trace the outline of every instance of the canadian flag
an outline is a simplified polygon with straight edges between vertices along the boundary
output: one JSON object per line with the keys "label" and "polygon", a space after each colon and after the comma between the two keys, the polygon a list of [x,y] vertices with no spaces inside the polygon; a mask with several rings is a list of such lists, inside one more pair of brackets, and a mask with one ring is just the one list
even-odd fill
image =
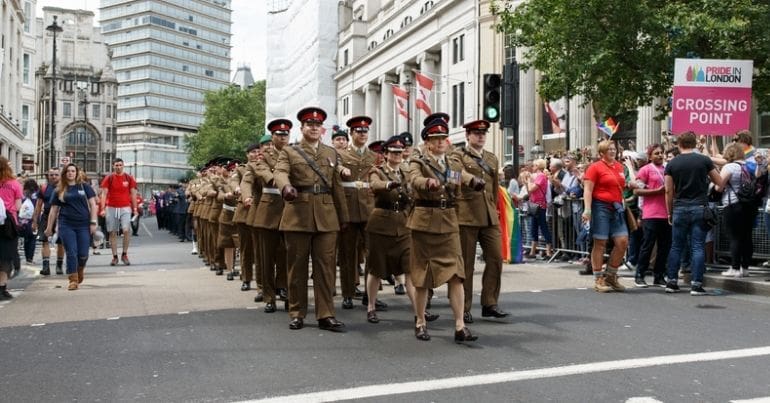
{"label": "canadian flag", "polygon": [[404,117],[408,120],[409,118],[409,114],[407,108],[408,99],[409,97],[408,92],[398,86],[394,85],[393,84],[392,89],[394,96],[396,107],[398,109],[398,113]]}
{"label": "canadian flag", "polygon": [[433,80],[417,71],[413,71],[415,72],[415,78],[417,85],[417,93],[415,105],[417,108],[422,110],[428,115],[432,114],[429,100],[432,89],[434,82]]}

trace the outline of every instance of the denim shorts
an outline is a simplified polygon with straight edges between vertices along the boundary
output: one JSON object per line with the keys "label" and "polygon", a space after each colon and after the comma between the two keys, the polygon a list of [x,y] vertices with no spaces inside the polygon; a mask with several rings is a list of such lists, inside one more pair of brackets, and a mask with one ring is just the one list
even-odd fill
{"label": "denim shorts", "polygon": [[592,238],[600,240],[605,240],[621,236],[628,236],[628,232],[625,220],[625,213],[616,209],[613,204],[604,202],[597,200],[593,200],[592,205],[591,228]]}

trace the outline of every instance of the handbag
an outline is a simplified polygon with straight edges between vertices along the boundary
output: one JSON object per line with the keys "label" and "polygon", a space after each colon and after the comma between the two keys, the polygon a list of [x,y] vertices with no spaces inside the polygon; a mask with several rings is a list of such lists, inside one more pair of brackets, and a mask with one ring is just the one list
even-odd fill
{"label": "handbag", "polygon": [[528,214],[534,216],[538,214],[541,207],[540,205],[534,202],[528,201],[527,202],[527,210]]}
{"label": "handbag", "polygon": [[629,233],[636,231],[639,227],[639,223],[630,208],[625,208],[625,217]]}

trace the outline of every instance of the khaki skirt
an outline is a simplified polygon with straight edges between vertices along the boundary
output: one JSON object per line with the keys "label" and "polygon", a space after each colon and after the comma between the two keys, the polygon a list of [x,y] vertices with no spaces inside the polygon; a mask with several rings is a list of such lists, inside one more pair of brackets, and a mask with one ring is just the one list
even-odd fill
{"label": "khaki skirt", "polygon": [[401,236],[389,236],[372,233],[368,233],[370,247],[368,253],[366,260],[367,268],[369,273],[381,279],[386,279],[391,275],[397,276],[408,272],[411,246],[410,237],[408,233]]}
{"label": "khaki skirt", "polygon": [[411,235],[410,265],[409,274],[415,287],[424,288],[436,288],[446,283],[455,275],[464,281],[464,266],[461,251],[459,233],[438,234],[412,230]]}
{"label": "khaki skirt", "polygon": [[226,224],[220,223],[218,227],[217,248],[232,248],[236,247],[234,236],[237,232],[236,226],[232,224]]}

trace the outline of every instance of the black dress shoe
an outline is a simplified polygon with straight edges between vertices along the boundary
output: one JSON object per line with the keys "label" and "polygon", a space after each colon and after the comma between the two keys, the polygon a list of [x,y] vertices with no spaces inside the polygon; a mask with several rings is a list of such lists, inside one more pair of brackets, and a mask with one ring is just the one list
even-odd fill
{"label": "black dress shoe", "polygon": [[463,318],[465,323],[473,323],[473,319],[472,315],[470,311],[463,313]]}
{"label": "black dress shoe", "polygon": [[431,322],[436,320],[441,316],[438,314],[433,314],[427,311],[425,311],[425,318],[426,322]]}
{"label": "black dress shoe", "polygon": [[470,330],[466,327],[464,327],[460,330],[456,330],[454,338],[456,343],[461,343],[467,341],[473,341],[477,340],[478,337],[471,334]]}
{"label": "black dress shoe", "polygon": [[294,318],[290,321],[289,328],[292,330],[298,330],[303,328],[304,326],[303,319],[301,318]]}
{"label": "black dress shoe", "polygon": [[262,302],[264,298],[263,295],[263,294],[260,290],[255,297],[254,300],[254,302]]}
{"label": "black dress shoe", "polygon": [[353,309],[353,305],[352,298],[348,297],[344,297],[342,303],[342,308],[345,309]]}
{"label": "black dress shoe", "polygon": [[219,268],[220,269],[216,269],[215,275],[220,276],[224,274],[223,271],[223,269]]}
{"label": "black dress shoe", "polygon": [[249,291],[251,289],[250,284],[250,282],[243,282],[242,286],[241,287],[241,291]]}
{"label": "black dress shoe", "polygon": [[318,321],[318,325],[321,330],[327,330],[335,332],[340,332],[344,331],[345,324],[332,317],[324,318]]}
{"label": "black dress shoe", "polygon": [[229,281],[233,281],[234,279],[234,274],[232,271],[227,274],[226,279]]}
{"label": "black dress shoe", "polygon": [[366,295],[366,293],[362,291],[357,287],[355,287],[354,293],[354,297],[357,298],[365,297]]}
{"label": "black dress shoe", "polygon": [[394,290],[396,295],[402,295],[406,294],[405,288],[403,284],[399,284],[395,286]]}
{"label": "black dress shoe", "polygon": [[272,303],[268,302],[265,306],[264,308],[264,312],[267,313],[272,313],[276,311],[276,307],[274,303]]}
{"label": "black dress shoe", "polygon": [[379,320],[375,311],[368,311],[367,314],[367,321],[370,323],[379,323]]}
{"label": "black dress shoe", "polygon": [[497,305],[491,305],[489,306],[483,306],[482,309],[482,317],[486,317],[503,318],[509,315],[505,312],[499,309]]}
{"label": "black dress shoe", "polygon": [[419,340],[425,341],[429,341],[430,340],[430,336],[427,331],[427,327],[424,325],[420,325],[422,326],[417,326],[415,329],[415,337]]}
{"label": "black dress shoe", "polygon": [[388,305],[378,299],[375,302],[375,309],[378,311],[386,311],[388,307]]}
{"label": "black dress shoe", "polygon": [[279,299],[284,301],[288,300],[288,294],[286,289],[284,288],[279,288],[276,290],[279,298]]}

